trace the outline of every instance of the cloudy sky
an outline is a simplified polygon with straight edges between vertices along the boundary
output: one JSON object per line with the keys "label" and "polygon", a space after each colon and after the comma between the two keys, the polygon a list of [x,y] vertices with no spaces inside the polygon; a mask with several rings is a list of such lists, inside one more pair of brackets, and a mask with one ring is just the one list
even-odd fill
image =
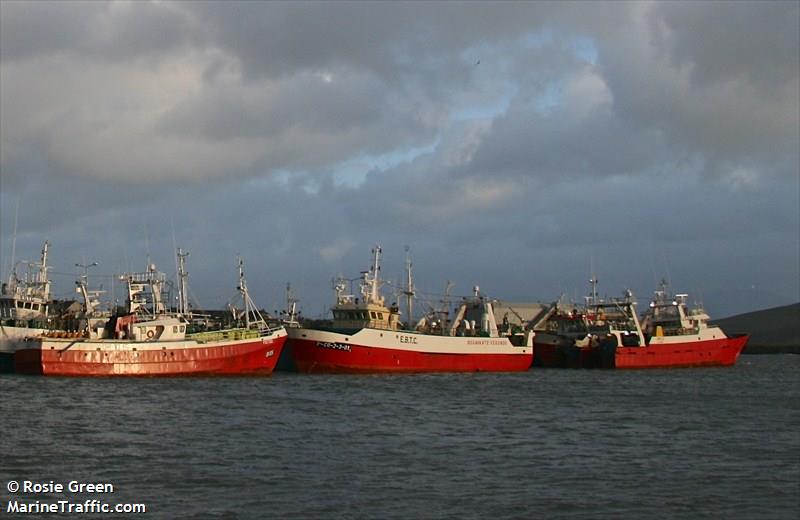
{"label": "cloudy sky", "polygon": [[400,281],[407,245],[412,255],[418,289],[435,305],[448,279],[456,283],[453,295],[468,295],[475,284],[492,297],[514,302],[583,297],[593,270],[601,293],[616,297],[627,286],[645,300],[662,277],[718,317],[800,301],[800,4],[796,2],[474,2],[353,3],[201,2],[20,2],[0,1],[0,265],[5,277],[11,266],[15,216],[19,208],[14,260],[37,259],[43,240],[50,240],[56,295],[70,298],[77,263],[98,262],[93,283],[110,287],[109,274],[143,269],[148,256],[168,273],[175,274],[174,246],[186,249],[193,297],[203,307],[221,307],[235,295],[237,253],[244,258],[253,298],[269,311],[283,306],[285,284],[291,281],[306,316],[318,316],[332,303],[331,277],[355,277],[368,266],[372,244],[384,246],[383,276]]}

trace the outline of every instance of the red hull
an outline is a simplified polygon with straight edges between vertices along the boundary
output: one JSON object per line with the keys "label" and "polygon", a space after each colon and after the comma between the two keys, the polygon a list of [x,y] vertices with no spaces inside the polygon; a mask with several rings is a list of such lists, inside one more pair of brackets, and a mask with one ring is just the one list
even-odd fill
{"label": "red hull", "polygon": [[742,335],[725,338],[690,342],[666,344],[650,344],[645,347],[617,347],[615,357],[615,367],[624,369],[629,368],[660,368],[683,367],[716,366],[729,366],[734,365],[749,339],[749,335]]}
{"label": "red hull", "polygon": [[165,348],[157,350],[133,349],[115,350],[98,348],[93,351],[84,350],[28,349],[18,350],[15,355],[15,372],[27,374],[66,376],[170,376],[193,375],[269,375],[274,370],[287,336],[275,338],[261,338],[233,344],[174,349]]}
{"label": "red hull", "polygon": [[527,371],[530,367],[532,362],[532,355],[512,354],[466,354],[436,353],[349,345],[350,351],[345,351],[318,347],[316,341],[291,338],[290,344],[298,371],[309,373],[382,373],[461,372],[477,372],[481,371],[494,372]]}

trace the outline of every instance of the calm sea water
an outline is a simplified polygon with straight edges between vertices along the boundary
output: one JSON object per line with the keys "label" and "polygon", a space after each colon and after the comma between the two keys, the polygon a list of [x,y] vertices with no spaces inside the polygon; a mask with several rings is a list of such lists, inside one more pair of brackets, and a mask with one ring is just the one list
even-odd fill
{"label": "calm sea water", "polygon": [[[734,368],[616,372],[602,371],[536,370],[517,374],[462,374],[391,376],[312,376],[283,373],[259,379],[73,379],[0,375],[0,498],[5,516],[9,499],[46,502],[97,498],[108,503],[145,503],[148,512],[140,518],[343,518],[476,518],[797,518],[800,512],[800,355],[743,356]],[[10,480],[64,483],[71,481],[112,483],[114,495],[8,493]]]}

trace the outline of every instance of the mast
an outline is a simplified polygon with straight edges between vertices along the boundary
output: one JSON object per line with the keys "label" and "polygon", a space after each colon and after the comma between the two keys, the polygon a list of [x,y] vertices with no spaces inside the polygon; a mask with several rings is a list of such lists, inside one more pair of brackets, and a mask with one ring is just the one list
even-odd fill
{"label": "mast", "polygon": [[347,288],[348,280],[344,279],[342,275],[332,280],[333,289],[335,293],[336,297],[336,304],[338,305],[344,303],[352,298],[352,294],[344,295]]}
{"label": "mast", "polygon": [[598,282],[597,278],[593,274],[589,281],[591,288],[590,295],[584,297],[585,303],[585,312],[589,313],[591,308],[595,306],[599,303],[598,297],[597,286]]}
{"label": "mast", "polygon": [[379,295],[379,282],[380,256],[382,251],[381,246],[377,245],[373,250],[373,261],[370,294],[370,298],[371,302],[377,302]]}
{"label": "mast", "polygon": [[669,285],[666,279],[663,277],[659,285],[659,289],[655,292],[661,302],[666,302],[669,297],[669,291],[668,287]]}
{"label": "mast", "polygon": [[19,200],[18,198],[15,213],[14,228],[13,233],[11,255],[10,262],[9,285],[9,289],[14,290],[16,287],[16,282],[17,276],[16,276],[15,253],[17,235],[18,225]]}
{"label": "mast", "polygon": [[188,298],[187,285],[188,273],[185,269],[185,258],[189,256],[189,252],[183,253],[181,248],[177,248],[178,274],[179,283],[178,290],[178,314],[185,315],[188,311]]}
{"label": "mast", "polygon": [[[76,263],[75,266],[81,268],[83,272],[81,274],[78,282],[76,282],[77,288],[77,292],[81,294],[84,302],[84,314],[86,318],[95,316],[97,310],[100,304],[99,298],[102,291],[90,291],[88,288],[88,272],[89,268],[99,265],[96,261],[89,264],[80,264]],[[45,263],[46,259],[46,253],[47,247],[43,247],[42,262]]]}
{"label": "mast", "polygon": [[368,272],[363,272],[363,282],[361,287],[361,291],[366,303],[373,303],[383,305],[379,290],[380,282],[379,274],[380,266],[380,255],[382,251],[380,245],[376,245],[372,250],[373,260],[372,265]]}
{"label": "mast", "polygon": [[148,268],[149,282],[151,288],[151,292],[153,311],[154,315],[160,315],[165,313],[165,306],[163,300],[163,288],[165,281],[165,276],[157,271],[155,263],[151,263]]}
{"label": "mast", "polygon": [[[146,272],[132,273],[127,273],[119,276],[119,280],[125,282],[127,286],[127,311],[131,314],[141,313],[150,314],[153,316],[164,314],[165,310],[161,292],[165,281],[165,274],[157,271],[155,264],[149,264]],[[146,290],[149,286],[151,310],[147,309],[148,302]]]}
{"label": "mast", "polygon": [[408,328],[411,328],[413,321],[413,298],[415,293],[412,275],[412,265],[408,246],[405,247],[406,255],[406,287],[403,293],[406,297],[407,301],[407,319],[406,319]]}
{"label": "mast", "polygon": [[249,299],[249,293],[247,288],[246,281],[244,275],[243,265],[243,261],[241,257],[238,258],[239,280],[238,290],[242,296],[245,308],[245,324],[247,328],[249,328],[250,322],[249,316],[250,312]]}
{"label": "mast", "polygon": [[44,300],[44,304],[49,300],[50,284],[47,272],[49,268],[47,265],[48,250],[49,244],[46,240],[43,245],[41,256],[41,262],[39,268],[39,272],[36,280],[40,297]]}
{"label": "mast", "polygon": [[[243,266],[243,261],[241,257],[238,258],[239,278],[239,282],[238,289],[243,299],[245,310],[244,309],[245,324],[246,328],[250,328],[252,324],[262,328],[267,328],[266,323],[262,316],[256,307],[249,294],[245,278]],[[250,318],[252,313],[253,317],[253,322]]]}
{"label": "mast", "polygon": [[77,292],[80,293],[84,303],[84,313],[85,317],[93,317],[95,314],[100,302],[95,298],[99,295],[99,291],[88,291],[88,285],[87,278],[82,275],[80,281],[76,282],[77,288]]}
{"label": "mast", "polygon": [[287,307],[286,310],[287,314],[287,318],[286,323],[289,325],[294,325],[298,324],[297,319],[297,304],[298,300],[294,296],[294,294],[290,283],[287,283],[286,288]]}

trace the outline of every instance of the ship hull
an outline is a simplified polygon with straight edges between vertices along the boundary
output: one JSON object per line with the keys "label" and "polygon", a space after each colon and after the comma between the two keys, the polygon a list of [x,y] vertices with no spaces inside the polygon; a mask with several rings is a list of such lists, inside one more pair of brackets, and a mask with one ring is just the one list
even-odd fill
{"label": "ship hull", "polygon": [[14,373],[14,352],[0,350],[0,374],[5,373]]}
{"label": "ship hull", "polygon": [[27,337],[31,337],[40,335],[46,331],[45,329],[37,328],[12,326],[0,324],[0,373],[12,373],[15,371],[14,366],[14,358],[18,343]]}
{"label": "ship hull", "polygon": [[608,354],[603,351],[598,344],[586,345],[577,345],[574,340],[561,336],[547,333],[537,333],[534,342],[535,353],[533,366],[545,368],[599,368],[613,364],[613,353],[611,353],[612,361],[608,361]]}
{"label": "ship hull", "polygon": [[544,368],[599,368],[609,365],[604,359],[604,352],[596,345],[583,347],[572,344],[548,343],[535,342],[535,351],[534,366]]}
{"label": "ship hull", "polygon": [[289,330],[289,343],[298,372],[310,373],[410,373],[433,372],[498,372],[525,371],[530,368],[533,358],[533,346],[517,347],[504,338],[458,337],[433,336],[422,334],[364,329],[351,335],[335,332],[306,329]]}
{"label": "ship hull", "polygon": [[29,341],[14,353],[14,366],[16,373],[61,376],[196,376],[219,375],[270,375],[274,369],[286,340],[286,332],[280,331],[269,336],[231,341],[219,341],[200,344],[192,341],[138,343],[118,341],[97,341],[54,339],[43,338]]}
{"label": "ship hull", "polygon": [[749,339],[748,334],[728,337],[695,341],[673,341],[655,344],[652,340],[646,347],[616,347],[614,357],[614,367],[619,369],[690,367],[715,366],[730,366],[734,365]]}

